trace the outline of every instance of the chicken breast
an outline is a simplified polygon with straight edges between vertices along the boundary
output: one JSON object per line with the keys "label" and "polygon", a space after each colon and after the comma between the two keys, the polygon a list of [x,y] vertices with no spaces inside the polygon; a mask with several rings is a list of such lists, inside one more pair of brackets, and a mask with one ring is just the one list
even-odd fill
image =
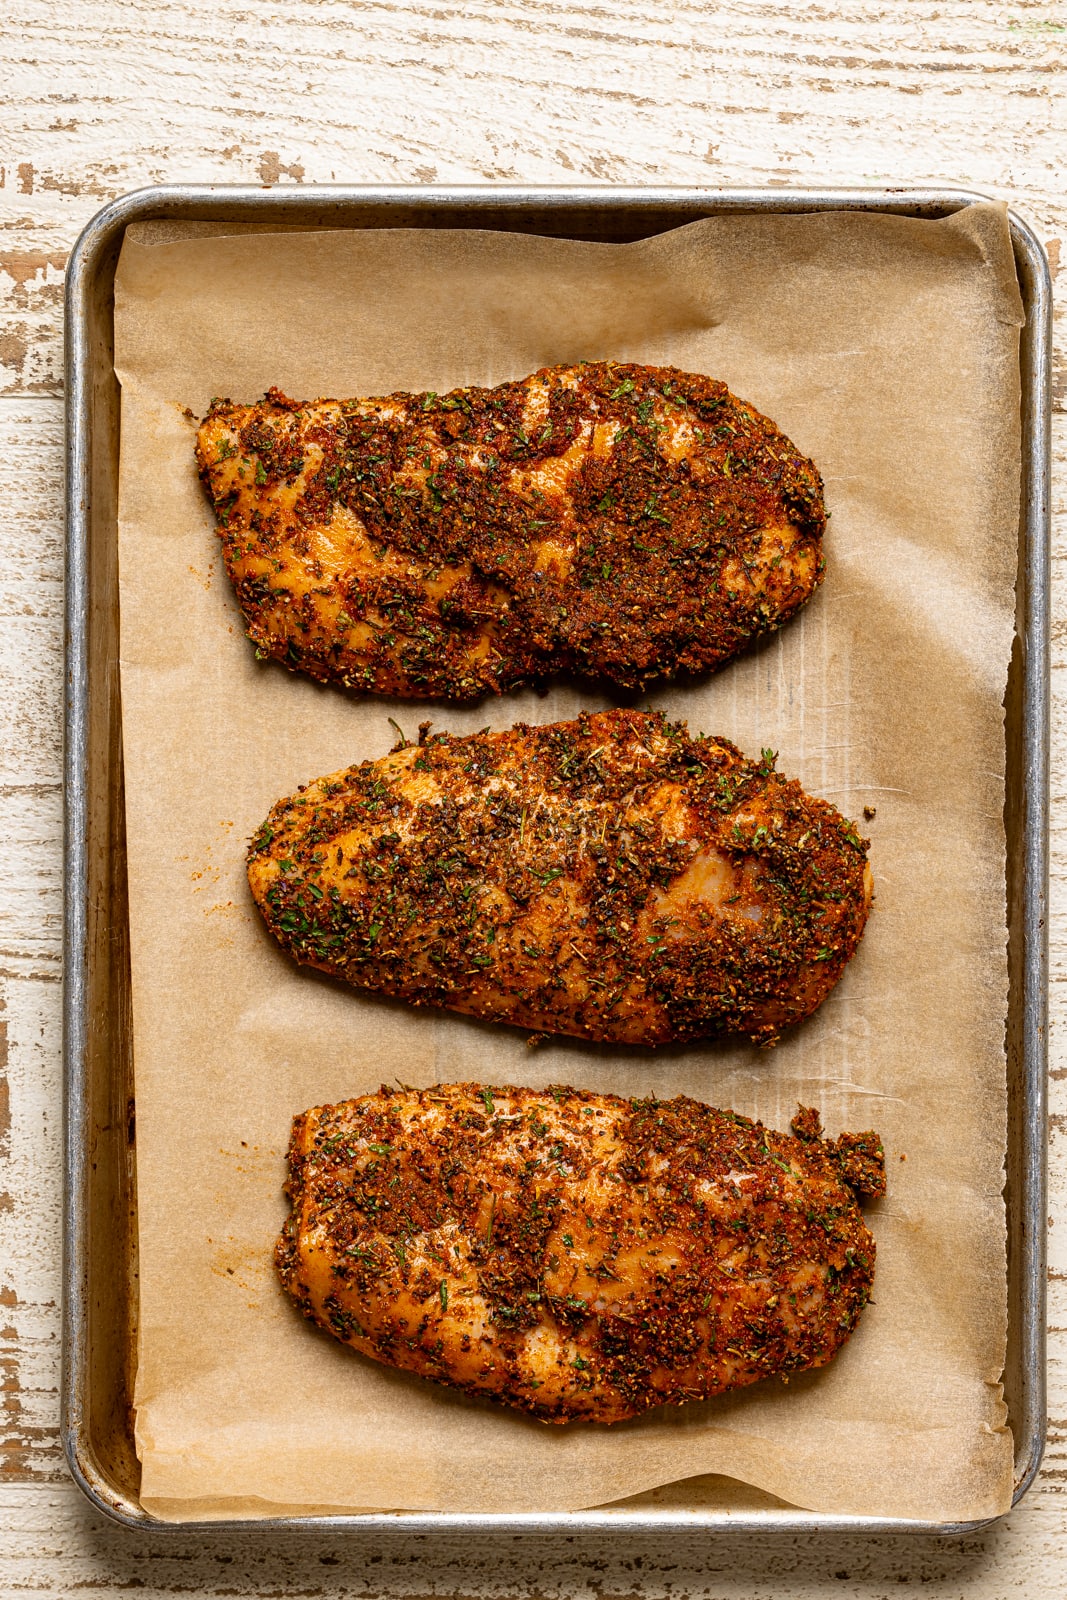
{"label": "chicken breast", "polygon": [[275,1250],[282,1285],[307,1317],[372,1359],[524,1410],[547,1422],[625,1420],[661,1403],[675,1404],[826,1364],[848,1338],[871,1291],[876,1245],[858,1210],[857,1197],[884,1194],[884,1154],[873,1131],[822,1142],[817,1113],[801,1108],[792,1137],[687,1098],[630,1101],[562,1086],[546,1090],[455,1083],[422,1090],[389,1091],[307,1111],[293,1123],[287,1192],[293,1206]]}
{"label": "chicken breast", "polygon": [[864,840],[841,814],[777,773],[770,750],[754,763],[723,739],[690,738],[685,726],[651,713],[617,709],[561,723],[458,738],[422,733],[422,742],[327,777],[275,805],[249,847],[248,874],[253,895],[272,933],[295,959],[382,994],[520,1026],[600,1040],[653,1045],[733,1032],[765,1043],[815,1010],[836,982],[859,942],[872,893]]}
{"label": "chicken breast", "polygon": [[358,691],[471,700],[569,670],[629,686],[718,666],[758,635],[777,627],[809,598],[821,576],[825,516],[820,475],[773,423],[712,379],[666,368],[599,362],[548,369],[500,386],[359,400],[293,401],[273,388],[259,405],[214,400],[197,436],[197,461],[218,520],[225,562],[257,654]]}

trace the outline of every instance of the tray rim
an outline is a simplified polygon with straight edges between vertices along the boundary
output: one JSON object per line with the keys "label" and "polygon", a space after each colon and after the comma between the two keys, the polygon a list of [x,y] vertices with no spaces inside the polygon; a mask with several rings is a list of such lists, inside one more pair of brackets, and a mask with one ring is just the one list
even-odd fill
{"label": "tray rim", "polygon": [[[145,1512],[136,1499],[112,1486],[93,1454],[85,1423],[91,1259],[87,1239],[88,1097],[84,1061],[90,1019],[85,975],[89,958],[87,735],[91,687],[85,622],[89,603],[88,539],[91,500],[93,359],[87,335],[91,298],[116,243],[131,223],[162,220],[230,221],[233,208],[248,209],[248,219],[316,228],[343,226],[346,210],[376,206],[384,219],[402,210],[455,217],[437,225],[477,227],[479,216],[539,209],[561,217],[591,209],[638,217],[658,212],[747,213],[881,212],[935,218],[990,200],[984,193],[953,187],[807,187],[775,189],[699,186],[337,184],[274,188],[243,185],[170,184],[136,190],[105,205],[81,232],[68,261],[65,297],[66,461],[65,506],[67,523],[63,1023],[65,1166],[61,1409],[60,1430],[70,1474],[96,1509],[122,1526],[163,1533],[251,1531],[372,1534],[608,1532],[915,1533],[957,1535],[974,1532],[998,1518],[952,1523],[903,1518],[827,1515],[795,1508],[703,1509],[612,1508],[554,1513],[462,1513],[406,1511],[165,1522]],[[1018,1204],[1022,1215],[1020,1337],[1022,1366],[1029,1378],[1021,1434],[1016,1436],[1014,1507],[1032,1484],[1042,1461],[1046,1421],[1045,1335],[1047,1168],[1047,901],[1048,867],[1051,276],[1043,246],[1029,225],[1009,207],[1008,217],[1027,317],[1021,332],[1022,401],[1021,508],[1025,537],[1018,573],[1029,605],[1017,633],[1022,649],[1022,788],[1026,801],[1022,863],[1022,1138],[1026,1155]]]}

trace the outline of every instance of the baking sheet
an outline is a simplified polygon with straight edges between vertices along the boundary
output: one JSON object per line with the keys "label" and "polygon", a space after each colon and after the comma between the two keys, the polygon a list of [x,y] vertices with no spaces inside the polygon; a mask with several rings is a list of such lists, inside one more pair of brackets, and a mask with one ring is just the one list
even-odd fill
{"label": "baking sheet", "polygon": [[[144,1504],[163,1517],[335,1508],[554,1509],[599,1503],[701,1471],[726,1472],[815,1510],[962,1520],[997,1514],[1010,1501],[1011,1450],[997,1385],[1004,1349],[1004,1092],[1003,687],[1012,631],[1018,479],[1018,294],[1004,212],[977,206],[943,223],[867,216],[713,219],[637,245],[603,246],[485,234],[330,234],[126,244],[117,280],[116,362],[123,385],[121,504],[122,652],[134,973],[142,1328],[137,1401]],[[710,370],[774,417],[823,468],[832,512],[827,583],[804,615],[765,649],[696,688],[663,690],[652,702],[750,748],[775,744],[782,767],[853,814],[869,804],[878,901],[861,953],[819,1016],[772,1053],[718,1046],[654,1055],[559,1044],[529,1053],[520,1036],[450,1017],[415,1016],[291,969],[259,927],[244,890],[241,847],[274,798],[317,774],[389,747],[388,714],[413,725],[421,711],[381,700],[358,703],[254,662],[220,571],[215,536],[192,471],[189,421],[215,391],[251,399],[272,382],[303,396],[499,381],[549,361],[612,355]],[[890,1196],[872,1215],[880,1250],[876,1298],[850,1345],[828,1370],[624,1426],[549,1430],[366,1364],[299,1322],[275,1288],[269,1268],[289,1116],[304,1105],[369,1089],[393,1073],[412,1083],[460,1077],[693,1093],[785,1126],[798,1098],[819,1104],[830,1129],[877,1124],[891,1153]],[[573,685],[464,711],[436,709],[436,724],[458,730],[567,715],[605,699]]]}

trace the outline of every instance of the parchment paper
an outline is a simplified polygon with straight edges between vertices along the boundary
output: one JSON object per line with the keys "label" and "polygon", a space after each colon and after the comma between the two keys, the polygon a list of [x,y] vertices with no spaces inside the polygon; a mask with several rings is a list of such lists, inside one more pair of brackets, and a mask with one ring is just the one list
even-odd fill
{"label": "parchment paper", "polygon": [[[116,347],[122,390],[121,529],[122,677],[136,1060],[140,1323],[136,1429],[146,1507],[163,1518],[348,1508],[577,1509],[712,1471],[817,1510],[965,1520],[1008,1508],[1012,1455],[999,1384],[1005,1349],[1005,929],[1002,699],[1012,638],[1018,486],[1018,292],[1004,210],[981,205],[944,222],[848,215],[711,219],[635,245],[611,246],[476,232],[299,233],[127,240],[117,276]],[[859,954],[818,1014],[773,1051],[716,1045],[657,1053],[556,1043],[531,1051],[521,1033],[360,996],[289,964],[262,927],[245,888],[243,846],[274,800],[315,777],[391,747],[390,714],[410,736],[426,707],[374,698],[360,702],[253,659],[221,563],[212,519],[193,470],[193,422],[216,393],[250,401],[272,384],[301,399],[490,383],[583,356],[669,363],[718,376],[777,421],[822,468],[831,515],[826,582],[806,611],[767,645],[695,687],[666,687],[648,698],[698,729],[780,752],[780,768],[857,819],[868,805],[877,902]],[[311,1328],[280,1294],[271,1267],[290,1117],[304,1107],[372,1090],[395,1076],[412,1085],[454,1079],[575,1084],[627,1094],[687,1092],[785,1128],[798,1100],[819,1106],[829,1131],[877,1126],[888,1148],[888,1199],[870,1212],[879,1247],[875,1298],[850,1343],[827,1369],[620,1425],[551,1428],[371,1364]],[[461,731],[566,717],[610,702],[587,687],[569,684],[467,708],[430,707],[436,726]]]}

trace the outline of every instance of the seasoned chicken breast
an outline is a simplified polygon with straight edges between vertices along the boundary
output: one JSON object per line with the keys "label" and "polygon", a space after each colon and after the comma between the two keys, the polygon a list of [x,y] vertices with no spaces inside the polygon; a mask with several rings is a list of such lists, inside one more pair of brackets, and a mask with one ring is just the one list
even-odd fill
{"label": "seasoned chicken breast", "polygon": [[550,369],[498,386],[370,399],[293,401],[273,388],[259,405],[214,400],[196,440],[200,473],[217,516],[225,562],[256,651],[310,675],[365,692],[470,700],[569,670],[628,686],[716,667],[762,633],[777,627],[810,597],[822,574],[825,515],[820,474],[775,425],[715,380],[667,368],[598,362]]}
{"label": "seasoned chicken breast", "polygon": [[249,846],[250,888],[273,934],[295,959],[384,994],[521,1026],[593,1039],[653,1045],[735,1031],[765,1043],[814,1010],[834,985],[859,942],[872,894],[864,840],[840,813],[776,772],[772,751],[753,763],[723,739],[690,738],[684,726],[650,713],[618,709],[563,723],[457,738],[439,734],[320,780],[275,806]]}
{"label": "seasoned chicken breast", "polygon": [[874,1132],[821,1141],[818,1114],[802,1108],[790,1136],[690,1099],[630,1101],[560,1086],[544,1090],[453,1083],[423,1090],[389,1091],[307,1111],[293,1123],[287,1190],[293,1206],[275,1250],[280,1281],[307,1317],[372,1359],[522,1409],[547,1422],[624,1420],[659,1404],[701,1399],[769,1377],[825,1365],[848,1338],[871,1291],[876,1245],[858,1210],[857,1197],[884,1194],[884,1152]]}

